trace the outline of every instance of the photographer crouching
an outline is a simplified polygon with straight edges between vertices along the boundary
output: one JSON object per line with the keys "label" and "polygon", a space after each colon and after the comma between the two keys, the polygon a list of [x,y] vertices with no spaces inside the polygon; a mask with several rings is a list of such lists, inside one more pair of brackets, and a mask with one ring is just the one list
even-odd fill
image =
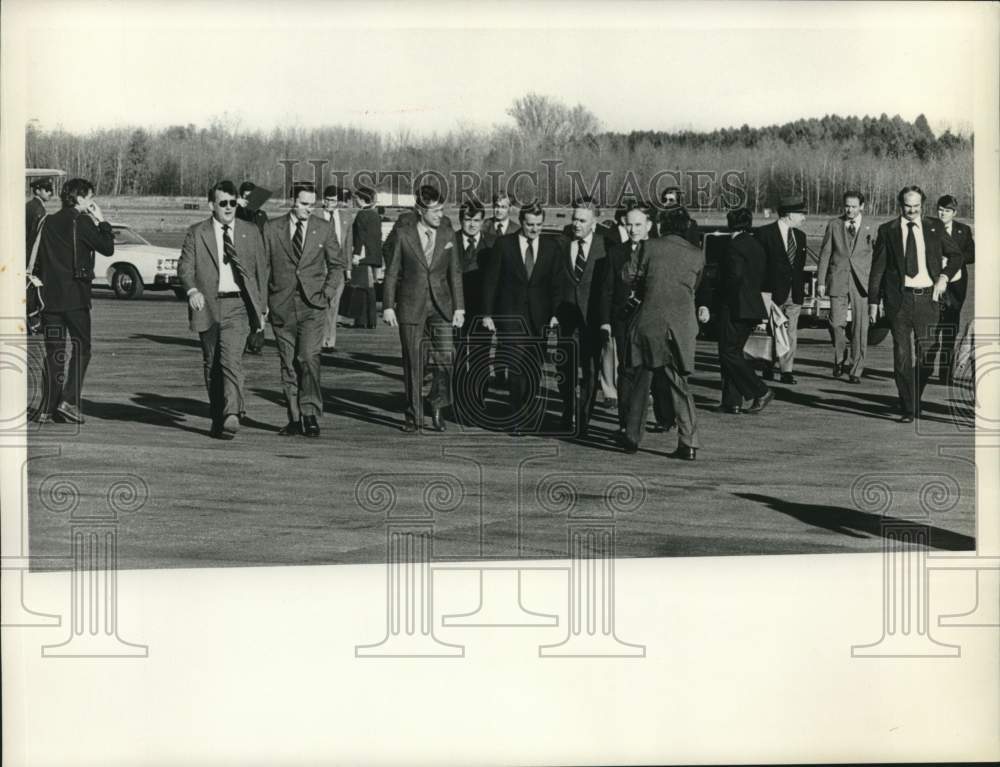
{"label": "photographer crouching", "polygon": [[[114,254],[114,240],[111,225],[106,221],[94,198],[94,186],[86,179],[74,178],[65,183],[60,194],[62,210],[44,218],[41,224],[37,255],[33,272],[42,282],[41,295],[43,302],[41,321],[46,350],[45,383],[42,403],[34,418],[39,424],[54,420],[79,424],[84,421],[80,408],[82,386],[91,354],[91,285],[94,277],[95,251],[108,258]],[[67,335],[70,342],[68,354],[66,348]]]}

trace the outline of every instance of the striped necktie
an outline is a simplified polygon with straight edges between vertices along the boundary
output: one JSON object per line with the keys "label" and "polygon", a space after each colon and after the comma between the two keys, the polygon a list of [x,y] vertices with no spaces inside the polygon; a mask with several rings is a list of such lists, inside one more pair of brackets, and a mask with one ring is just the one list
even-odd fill
{"label": "striped necktie", "polygon": [[789,262],[794,266],[795,259],[797,251],[796,243],[794,235],[794,231],[790,228],[788,231],[788,239],[786,253]]}
{"label": "striped necktie", "polygon": [[235,273],[234,278],[241,283],[246,277],[245,271],[239,261],[234,243],[229,233],[230,226],[223,223],[223,243],[224,249],[223,262],[231,267]]}
{"label": "striped necktie", "polygon": [[424,246],[424,253],[426,262],[429,267],[433,259],[434,247],[434,232],[429,229],[425,231],[426,239]]}
{"label": "striped necktie", "polygon": [[296,229],[292,241],[293,248],[296,260],[300,260],[303,252],[304,228],[302,220],[298,220],[296,224]]}
{"label": "striped necktie", "polygon": [[583,239],[576,239],[577,251],[574,263],[574,277],[577,282],[580,282],[584,273],[586,266],[586,255],[584,254],[583,243]]}

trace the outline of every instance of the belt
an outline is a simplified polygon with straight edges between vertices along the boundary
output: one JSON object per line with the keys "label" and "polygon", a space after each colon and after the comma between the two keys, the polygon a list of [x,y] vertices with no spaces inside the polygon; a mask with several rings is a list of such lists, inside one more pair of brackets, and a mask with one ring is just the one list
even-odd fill
{"label": "belt", "polygon": [[904,287],[904,291],[908,292],[915,295],[922,295],[926,293],[932,293],[932,288],[918,288]]}
{"label": "belt", "polygon": [[232,292],[221,292],[217,293],[217,299],[230,298],[239,298],[241,295],[239,291]]}

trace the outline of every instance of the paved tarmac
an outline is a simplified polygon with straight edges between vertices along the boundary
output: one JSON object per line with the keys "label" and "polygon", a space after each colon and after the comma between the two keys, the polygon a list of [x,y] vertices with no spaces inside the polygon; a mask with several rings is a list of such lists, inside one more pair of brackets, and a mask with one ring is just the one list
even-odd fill
{"label": "paved tarmac", "polygon": [[[119,301],[106,291],[95,291],[93,358],[83,394],[84,426],[32,425],[29,468],[30,551],[39,569],[68,569],[71,532],[115,529],[119,568],[147,568],[384,562],[388,530],[432,530],[435,561],[566,557],[570,530],[614,530],[616,555],[647,557],[880,551],[885,530],[926,525],[933,550],[974,549],[975,475],[972,461],[972,387],[931,385],[925,394],[926,418],[907,426],[895,420],[890,338],[870,350],[871,371],[856,387],[831,377],[829,334],[822,328],[801,330],[796,386],[773,385],[778,399],[759,416],[733,416],[712,412],[720,397],[715,344],[699,340],[693,385],[703,446],[695,463],[671,460],[677,433],[647,434],[639,454],[626,456],[615,443],[613,414],[599,408],[589,440],[532,436],[516,439],[504,433],[450,424],[448,434],[402,434],[403,387],[397,331],[341,329],[336,353],[324,354],[322,436],[317,440],[277,436],[285,421],[276,348],[270,341],[261,357],[246,357],[249,421],[231,443],[210,439],[199,344],[187,326],[185,305],[170,294],[147,293],[141,301]],[[488,413],[503,418],[503,390],[491,390],[484,399]]]}

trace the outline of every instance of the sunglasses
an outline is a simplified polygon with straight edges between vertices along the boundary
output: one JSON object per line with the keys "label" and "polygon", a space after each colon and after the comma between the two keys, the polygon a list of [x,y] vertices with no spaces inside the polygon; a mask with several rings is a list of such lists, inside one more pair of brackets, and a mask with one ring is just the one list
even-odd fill
{"label": "sunglasses", "polygon": [[215,203],[215,205],[221,208],[233,207],[233,208],[237,207],[238,203],[234,198],[229,200],[222,200]]}

